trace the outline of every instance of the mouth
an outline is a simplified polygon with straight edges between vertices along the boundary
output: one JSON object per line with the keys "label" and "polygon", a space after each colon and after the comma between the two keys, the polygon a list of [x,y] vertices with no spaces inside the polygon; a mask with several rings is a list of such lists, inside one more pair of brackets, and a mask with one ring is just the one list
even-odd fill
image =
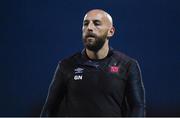
{"label": "mouth", "polygon": [[93,36],[89,36],[86,38],[89,43],[92,42],[93,42],[97,39]]}
{"label": "mouth", "polygon": [[95,37],[93,36],[88,36],[87,39],[95,39]]}
{"label": "mouth", "polygon": [[96,39],[96,38],[92,36],[88,36],[86,39],[86,42],[89,44],[94,44],[94,43]]}
{"label": "mouth", "polygon": [[85,37],[87,38],[95,38],[97,37],[93,34],[90,34]]}

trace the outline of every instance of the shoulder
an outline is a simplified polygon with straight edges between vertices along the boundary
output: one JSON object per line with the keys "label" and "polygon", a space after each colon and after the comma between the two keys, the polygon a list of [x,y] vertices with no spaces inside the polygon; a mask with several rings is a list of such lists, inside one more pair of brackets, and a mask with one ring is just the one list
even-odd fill
{"label": "shoulder", "polygon": [[74,54],[64,58],[60,60],[59,60],[58,64],[61,66],[66,66],[70,65],[73,66],[76,62],[77,60],[81,58],[81,52],[78,52],[74,53]]}
{"label": "shoulder", "polygon": [[128,70],[126,71],[134,74],[134,75],[139,74],[139,76],[141,72],[139,64],[137,60],[119,51],[113,51],[113,58],[115,58],[121,65],[122,66],[126,68]]}
{"label": "shoulder", "polygon": [[115,58],[115,59],[124,63],[135,63],[138,61],[136,60],[135,59],[120,51],[114,50],[113,51],[113,58]]}

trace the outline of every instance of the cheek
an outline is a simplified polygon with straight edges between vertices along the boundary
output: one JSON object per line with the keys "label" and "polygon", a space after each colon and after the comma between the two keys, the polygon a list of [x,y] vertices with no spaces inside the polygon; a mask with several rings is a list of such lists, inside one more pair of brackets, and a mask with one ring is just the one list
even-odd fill
{"label": "cheek", "polygon": [[99,36],[107,36],[108,35],[108,31],[107,30],[103,30],[99,32]]}
{"label": "cheek", "polygon": [[102,27],[97,27],[97,31],[101,34],[103,34],[107,32],[108,32],[108,28],[106,27],[104,27],[100,26]]}
{"label": "cheek", "polygon": [[83,28],[82,33],[83,38],[84,37],[86,33],[86,32]]}
{"label": "cheek", "polygon": [[86,32],[86,29],[88,28],[83,27],[82,29],[82,33]]}

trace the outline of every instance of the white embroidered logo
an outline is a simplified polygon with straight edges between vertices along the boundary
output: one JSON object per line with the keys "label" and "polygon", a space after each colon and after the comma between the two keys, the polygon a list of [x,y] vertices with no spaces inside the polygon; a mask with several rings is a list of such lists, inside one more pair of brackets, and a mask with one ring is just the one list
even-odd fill
{"label": "white embroidered logo", "polygon": [[83,73],[83,70],[85,69],[81,68],[77,68],[73,71],[75,71],[75,74],[82,73]]}
{"label": "white embroidered logo", "polygon": [[82,75],[75,75],[74,78],[74,80],[82,80]]}
{"label": "white embroidered logo", "polygon": [[82,76],[83,78],[82,74],[84,69],[79,67],[75,69],[74,70],[74,74],[75,72],[74,79],[75,80],[82,80]]}

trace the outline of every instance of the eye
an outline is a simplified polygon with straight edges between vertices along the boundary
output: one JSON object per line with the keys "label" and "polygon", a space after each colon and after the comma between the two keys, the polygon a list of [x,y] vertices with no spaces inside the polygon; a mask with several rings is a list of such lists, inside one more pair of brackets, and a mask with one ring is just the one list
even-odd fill
{"label": "eye", "polygon": [[86,26],[88,25],[88,22],[84,22],[83,25]]}
{"label": "eye", "polygon": [[97,26],[101,25],[101,22],[97,20],[95,22],[94,20],[94,25]]}

